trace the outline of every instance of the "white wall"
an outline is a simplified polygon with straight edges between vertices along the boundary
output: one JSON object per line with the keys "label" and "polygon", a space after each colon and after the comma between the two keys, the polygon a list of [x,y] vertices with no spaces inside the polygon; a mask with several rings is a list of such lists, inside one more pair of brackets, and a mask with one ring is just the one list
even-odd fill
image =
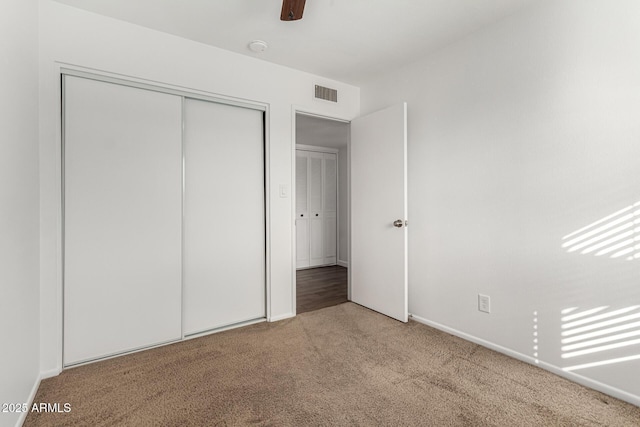
{"label": "white wall", "polygon": [[[640,2],[621,0],[614,5],[603,0],[582,1],[544,1],[449,46],[427,58],[390,75],[376,77],[361,85],[363,114],[403,100],[408,101],[410,242],[409,309],[415,316],[534,361],[534,326],[538,326],[538,360],[550,370],[581,364],[640,357],[640,343],[571,358],[562,358],[561,310],[579,306],[574,312],[609,305],[600,314],[629,307],[628,315],[637,314],[640,303],[640,261],[571,252],[562,247],[563,236],[640,200],[640,25]],[[640,359],[575,370],[575,378],[640,405]],[[492,314],[477,311],[477,293],[491,296]],[[628,322],[615,324],[629,326],[624,332],[640,331]],[[638,341],[638,335],[610,343]]]}
{"label": "white wall", "polygon": [[[0,324],[2,328],[2,343],[0,353],[0,403],[27,403],[39,376],[39,286],[38,270],[39,266],[38,133],[38,69],[37,65],[38,47],[38,0],[8,0],[0,3],[0,55],[3,61],[2,78],[0,82],[0,126],[2,137],[0,141],[0,237]],[[15,425],[19,417],[18,413],[0,413],[0,426]]]}
{"label": "white wall", "polygon": [[[292,143],[292,117],[294,105],[321,115],[350,119],[359,113],[359,89],[351,86],[155,31],[59,4],[50,0],[41,0],[41,47],[40,80],[41,114],[42,262],[41,277],[42,295],[42,369],[47,375],[55,374],[61,365],[60,332],[61,281],[60,274],[60,224],[59,103],[59,79],[56,61],[130,77],[231,97],[261,102],[269,105],[268,135],[270,146],[268,154],[271,249],[270,272],[271,289],[270,312],[272,320],[292,315],[292,280],[294,269],[292,259],[293,215],[291,197],[280,199],[278,190],[281,183],[292,189],[292,161],[294,150]],[[328,85],[341,91],[341,102],[330,104],[313,100],[314,84]]]}

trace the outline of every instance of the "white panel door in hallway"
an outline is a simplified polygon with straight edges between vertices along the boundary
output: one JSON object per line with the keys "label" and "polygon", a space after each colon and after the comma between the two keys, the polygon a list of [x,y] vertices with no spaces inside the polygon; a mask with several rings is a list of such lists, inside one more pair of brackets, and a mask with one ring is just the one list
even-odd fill
{"label": "white panel door in hallway", "polygon": [[309,159],[305,151],[296,150],[296,217],[295,221],[296,227],[296,268],[310,267],[309,236],[309,222],[308,177]]}
{"label": "white panel door in hallway", "polygon": [[336,264],[337,260],[337,157],[335,153],[302,150],[298,149],[296,153],[296,268],[302,268]]}

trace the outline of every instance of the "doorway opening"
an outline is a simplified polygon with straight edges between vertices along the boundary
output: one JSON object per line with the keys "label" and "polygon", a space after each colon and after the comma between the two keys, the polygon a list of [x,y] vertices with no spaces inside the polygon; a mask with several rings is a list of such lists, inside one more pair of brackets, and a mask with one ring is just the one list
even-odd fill
{"label": "doorway opening", "polygon": [[295,269],[295,305],[297,314],[340,304],[349,300],[349,161],[348,145],[350,132],[350,122],[296,112],[295,117],[295,141],[296,145],[295,166]]}

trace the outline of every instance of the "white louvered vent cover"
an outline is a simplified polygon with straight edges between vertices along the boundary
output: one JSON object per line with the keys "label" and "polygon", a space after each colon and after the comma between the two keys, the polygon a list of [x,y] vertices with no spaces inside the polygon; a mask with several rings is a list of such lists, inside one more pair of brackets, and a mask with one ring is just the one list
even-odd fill
{"label": "white louvered vent cover", "polygon": [[337,102],[337,91],[338,90],[325,87],[319,85],[315,85],[315,98],[321,99],[333,102]]}

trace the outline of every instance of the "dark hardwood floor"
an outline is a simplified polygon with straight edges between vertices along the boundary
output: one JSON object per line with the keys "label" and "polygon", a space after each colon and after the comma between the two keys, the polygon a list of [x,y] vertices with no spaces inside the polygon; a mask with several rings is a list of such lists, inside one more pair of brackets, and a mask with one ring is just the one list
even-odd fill
{"label": "dark hardwood floor", "polygon": [[302,270],[297,270],[296,275],[297,282],[296,291],[296,296],[297,314],[332,306],[347,302],[347,268],[339,266],[329,266]]}

